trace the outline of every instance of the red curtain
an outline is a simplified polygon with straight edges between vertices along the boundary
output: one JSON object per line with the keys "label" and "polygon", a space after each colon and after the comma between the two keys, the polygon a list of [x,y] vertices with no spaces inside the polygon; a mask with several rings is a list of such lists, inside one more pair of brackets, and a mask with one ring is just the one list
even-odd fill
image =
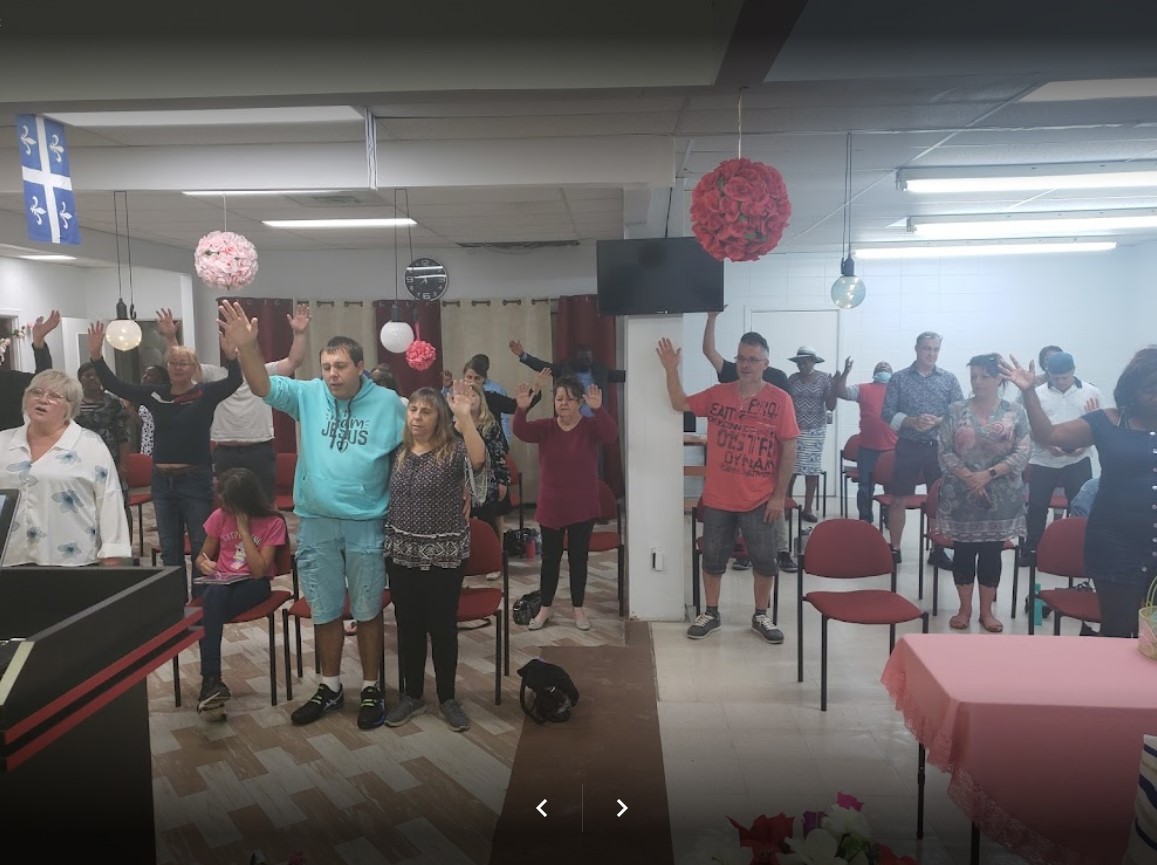
{"label": "red curtain", "polygon": [[[554,359],[560,361],[571,358],[579,345],[590,345],[594,361],[610,369],[617,368],[615,325],[615,317],[598,315],[597,295],[561,296],[558,300],[558,312],[554,329]],[[620,441],[604,448],[604,478],[617,496],[623,497],[625,490]],[[605,406],[622,428],[618,402],[618,386],[610,385],[604,395]]]}
{"label": "red curtain", "polygon": [[[399,299],[398,303],[400,320],[409,323],[415,332],[416,338],[430,343],[438,354],[434,362],[426,371],[415,370],[407,362],[404,354],[391,353],[377,341],[377,363],[388,363],[397,380],[400,393],[405,396],[422,387],[441,388],[442,350],[441,303]],[[391,320],[391,309],[395,301],[389,300],[380,300],[374,302],[375,331],[379,332],[383,325]]]}
{"label": "red curtain", "polygon": [[[262,356],[269,362],[281,360],[287,356],[293,340],[293,334],[286,317],[293,314],[294,302],[290,299],[228,297],[217,298],[219,303],[226,300],[238,302],[249,318],[256,318],[258,323],[258,340]],[[275,409],[273,414],[275,437],[275,450],[279,453],[296,453],[296,433],[293,418]]]}

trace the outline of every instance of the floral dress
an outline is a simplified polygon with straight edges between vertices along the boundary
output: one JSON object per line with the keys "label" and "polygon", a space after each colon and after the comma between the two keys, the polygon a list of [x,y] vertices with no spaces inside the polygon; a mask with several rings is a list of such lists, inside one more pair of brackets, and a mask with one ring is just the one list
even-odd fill
{"label": "floral dress", "polygon": [[[1002,399],[988,417],[980,418],[973,413],[968,400],[952,403],[939,429],[939,461],[944,473],[940,486],[937,519],[939,530],[952,540],[966,543],[999,542],[1025,536],[1025,487],[1022,476],[1031,452],[1030,430],[1026,413],[1022,405]],[[981,497],[970,495],[964,482],[954,474],[962,466],[972,471],[985,471],[1002,463],[1009,467],[1007,471],[988,483]]]}

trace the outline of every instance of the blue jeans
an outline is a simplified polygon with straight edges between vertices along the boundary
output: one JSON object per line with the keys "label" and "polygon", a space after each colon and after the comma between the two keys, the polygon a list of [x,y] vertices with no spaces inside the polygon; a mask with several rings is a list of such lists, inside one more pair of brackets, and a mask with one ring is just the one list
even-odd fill
{"label": "blue jeans", "polygon": [[[163,565],[171,567],[180,567],[188,580],[183,545],[183,526],[188,532],[191,556],[194,561],[200,553],[206,537],[204,525],[213,511],[214,498],[212,469],[206,466],[194,468],[179,474],[166,474],[155,468],[152,479],[152,493]],[[199,597],[204,589],[200,584],[192,584],[192,597]]]}
{"label": "blue jeans", "polygon": [[201,672],[203,676],[221,676],[221,646],[224,624],[237,615],[259,604],[271,595],[270,579],[255,578],[224,585],[203,586],[202,598],[204,635],[200,642]]}
{"label": "blue jeans", "polygon": [[860,447],[857,460],[858,478],[857,502],[859,518],[868,522],[874,522],[873,515],[873,499],[875,484],[872,479],[871,474],[880,456],[884,451]]}

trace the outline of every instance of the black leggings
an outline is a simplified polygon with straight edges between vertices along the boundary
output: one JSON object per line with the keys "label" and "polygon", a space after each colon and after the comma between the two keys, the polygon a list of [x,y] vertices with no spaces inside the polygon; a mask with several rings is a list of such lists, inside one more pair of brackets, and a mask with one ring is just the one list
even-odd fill
{"label": "black leggings", "polygon": [[463,581],[463,566],[451,569],[433,567],[427,570],[399,566],[391,561],[387,562],[390,588],[397,622],[399,651],[404,679],[404,693],[418,700],[423,695],[427,650],[427,634],[430,640],[439,704],[455,697],[455,681],[458,653],[457,609]]}
{"label": "black leggings", "polygon": [[954,582],[958,585],[971,585],[978,579],[982,586],[993,588],[998,587],[1002,569],[1001,555],[1003,546],[1003,541],[966,543],[957,541],[951,546],[954,552],[953,565]]}
{"label": "black leggings", "polygon": [[588,569],[589,544],[594,525],[594,519],[556,529],[540,526],[542,541],[541,594],[543,606],[551,606],[557,590],[565,535],[568,539],[568,557],[571,601],[573,607],[582,607],[584,603]]}
{"label": "black leggings", "polygon": [[1101,611],[1101,620],[1100,636],[1133,638],[1138,635],[1139,623],[1138,612],[1145,603],[1148,584],[1131,584],[1102,579],[1093,579]]}

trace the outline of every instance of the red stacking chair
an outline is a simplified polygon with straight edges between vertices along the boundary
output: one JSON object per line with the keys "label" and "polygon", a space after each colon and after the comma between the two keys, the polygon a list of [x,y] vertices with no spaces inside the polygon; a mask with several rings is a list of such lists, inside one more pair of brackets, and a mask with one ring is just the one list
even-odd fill
{"label": "red stacking chair", "polygon": [[1048,524],[1038,544],[1035,559],[1030,565],[1028,585],[1029,634],[1035,634],[1035,618],[1031,613],[1036,596],[1035,589],[1038,572],[1068,578],[1068,588],[1042,590],[1038,597],[1054,611],[1054,634],[1060,634],[1060,618],[1067,617],[1100,623],[1101,619],[1100,605],[1096,593],[1073,588],[1074,579],[1088,579],[1084,564],[1084,543],[1087,520],[1083,517],[1065,517]]}
{"label": "red stacking chair", "polygon": [[859,483],[859,472],[857,464],[860,436],[857,432],[849,438],[841,451],[840,483],[841,487],[840,496],[840,516],[850,516],[848,492],[848,482]]}
{"label": "red stacking chair", "polygon": [[294,481],[297,459],[297,453],[277,453],[276,458],[275,491],[275,507],[279,510],[292,512],[294,508]]}

